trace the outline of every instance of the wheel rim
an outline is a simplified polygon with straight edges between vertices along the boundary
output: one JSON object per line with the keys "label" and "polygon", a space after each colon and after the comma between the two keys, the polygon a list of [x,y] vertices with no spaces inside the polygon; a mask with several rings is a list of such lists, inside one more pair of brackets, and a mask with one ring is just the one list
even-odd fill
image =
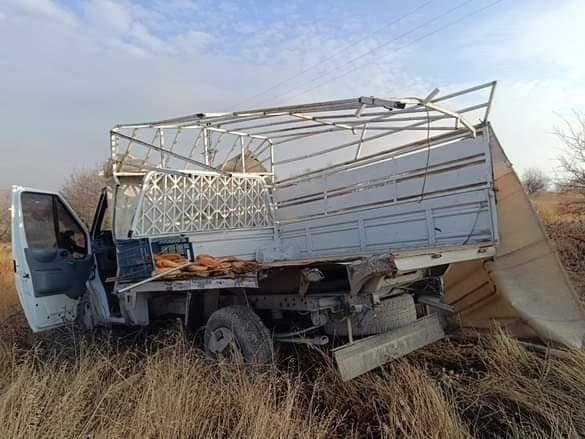
{"label": "wheel rim", "polygon": [[226,360],[239,363],[243,361],[243,356],[236,338],[232,330],[224,327],[220,327],[211,332],[208,344],[209,351],[220,360]]}

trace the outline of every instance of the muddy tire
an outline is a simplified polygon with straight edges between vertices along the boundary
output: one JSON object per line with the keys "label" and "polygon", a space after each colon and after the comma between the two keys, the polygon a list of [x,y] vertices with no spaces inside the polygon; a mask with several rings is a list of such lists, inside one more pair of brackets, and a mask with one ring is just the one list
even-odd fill
{"label": "muddy tire", "polygon": [[272,362],[274,354],[272,339],[269,331],[260,318],[250,307],[235,305],[222,308],[214,312],[207,321],[204,337],[205,350],[212,358],[249,364],[267,364]]}
{"label": "muddy tire", "polygon": [[[404,294],[399,296],[387,298],[379,305],[374,308],[363,313],[351,316],[352,328],[353,336],[364,336],[377,334],[388,331],[415,321],[417,317],[414,299],[410,294]],[[324,330],[329,335],[343,337],[348,337],[347,324],[345,319],[329,321],[325,326]]]}

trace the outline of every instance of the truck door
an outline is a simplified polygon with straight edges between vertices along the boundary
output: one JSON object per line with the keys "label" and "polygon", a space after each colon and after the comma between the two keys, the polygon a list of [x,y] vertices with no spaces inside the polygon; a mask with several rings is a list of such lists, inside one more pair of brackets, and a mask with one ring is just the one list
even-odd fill
{"label": "truck door", "polygon": [[89,235],[83,223],[60,194],[14,186],[12,194],[12,248],[14,261],[15,281],[20,301],[30,327],[35,332],[63,326],[77,318],[79,298],[86,292],[86,283],[89,278],[93,263]]}

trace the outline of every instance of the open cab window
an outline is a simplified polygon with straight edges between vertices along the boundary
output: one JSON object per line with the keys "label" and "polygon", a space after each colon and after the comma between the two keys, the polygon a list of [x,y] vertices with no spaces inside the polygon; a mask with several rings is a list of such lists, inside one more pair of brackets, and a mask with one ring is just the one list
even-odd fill
{"label": "open cab window", "polygon": [[18,187],[14,187],[12,195],[12,244],[15,263],[15,280],[19,297],[27,319],[33,331],[40,331],[60,326],[77,318],[79,298],[86,292],[86,285],[92,266],[91,248],[88,233],[82,222],[63,198],[56,193]]}

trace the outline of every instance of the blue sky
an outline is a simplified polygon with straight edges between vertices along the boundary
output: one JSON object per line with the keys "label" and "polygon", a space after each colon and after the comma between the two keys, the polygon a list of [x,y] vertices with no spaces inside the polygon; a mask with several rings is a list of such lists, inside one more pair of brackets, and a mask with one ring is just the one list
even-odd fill
{"label": "blue sky", "polygon": [[222,111],[267,105],[366,95],[392,96],[425,95],[436,86],[447,91],[496,79],[499,83],[491,119],[512,161],[520,171],[534,165],[553,173],[561,149],[551,132],[560,121],[556,114],[569,115],[573,109],[585,110],[585,0],[544,1],[540,0],[482,0],[416,0],[318,1],[295,0],[286,2],[169,0],[134,1],[114,0],[0,0],[0,146],[3,159],[0,163],[0,189],[15,183],[39,187],[58,188],[70,170],[98,166],[108,155],[108,130],[114,123],[160,118],[202,111]]}

